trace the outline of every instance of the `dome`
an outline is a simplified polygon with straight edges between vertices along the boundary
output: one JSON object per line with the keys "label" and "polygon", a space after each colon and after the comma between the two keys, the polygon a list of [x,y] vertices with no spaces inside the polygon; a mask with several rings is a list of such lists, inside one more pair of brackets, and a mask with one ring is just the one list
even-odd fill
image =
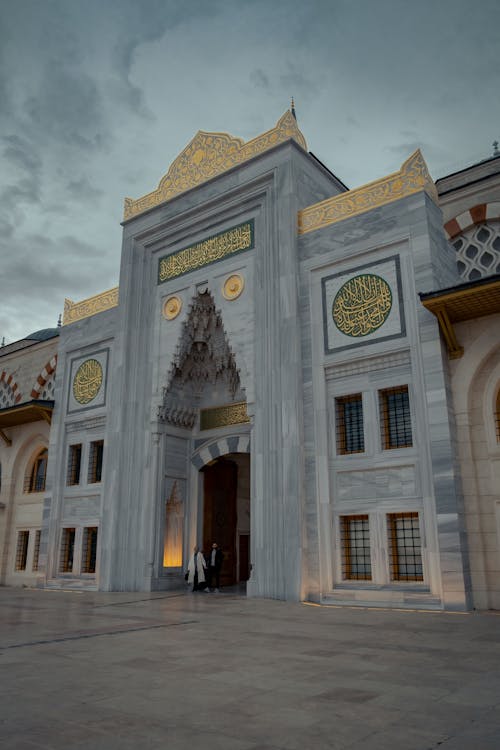
{"label": "dome", "polygon": [[46,328],[32,333],[25,337],[26,340],[44,341],[58,336],[60,332],[60,328]]}

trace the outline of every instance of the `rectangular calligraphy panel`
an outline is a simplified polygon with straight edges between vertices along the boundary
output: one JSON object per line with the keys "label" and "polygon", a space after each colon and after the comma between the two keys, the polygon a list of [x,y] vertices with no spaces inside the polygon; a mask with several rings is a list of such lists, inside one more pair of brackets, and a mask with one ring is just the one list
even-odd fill
{"label": "rectangular calligraphy panel", "polygon": [[191,271],[216,262],[226,257],[254,247],[254,221],[250,220],[244,223],[206,239],[198,243],[165,256],[159,259],[158,274],[158,284],[162,283],[185,274]]}

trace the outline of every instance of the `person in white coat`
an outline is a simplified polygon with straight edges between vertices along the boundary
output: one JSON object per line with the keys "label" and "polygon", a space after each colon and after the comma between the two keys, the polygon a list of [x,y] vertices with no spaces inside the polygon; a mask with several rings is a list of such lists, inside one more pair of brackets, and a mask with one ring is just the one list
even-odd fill
{"label": "person in white coat", "polygon": [[190,585],[192,584],[192,591],[203,590],[207,589],[205,572],[206,568],[206,564],[204,556],[200,551],[197,545],[193,548],[193,553],[188,564],[188,576],[187,580]]}

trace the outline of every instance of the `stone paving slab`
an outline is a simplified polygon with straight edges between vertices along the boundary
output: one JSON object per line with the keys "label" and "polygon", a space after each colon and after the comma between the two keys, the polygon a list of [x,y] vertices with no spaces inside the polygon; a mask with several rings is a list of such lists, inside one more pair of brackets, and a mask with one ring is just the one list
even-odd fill
{"label": "stone paving slab", "polygon": [[341,750],[364,748],[368,750],[498,750],[500,745],[500,613],[457,614],[313,606],[247,598],[227,593],[221,595],[173,593],[139,594],[28,590],[0,588],[0,747],[4,750],[113,750],[144,749],[185,750]]}

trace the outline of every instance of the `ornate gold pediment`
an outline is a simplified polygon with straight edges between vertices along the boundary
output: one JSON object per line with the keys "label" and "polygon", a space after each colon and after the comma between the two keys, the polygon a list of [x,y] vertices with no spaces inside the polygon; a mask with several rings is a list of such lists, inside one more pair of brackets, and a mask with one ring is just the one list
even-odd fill
{"label": "ornate gold pediment", "polygon": [[126,220],[176,196],[220,174],[289,139],[295,140],[307,151],[307,145],[294,116],[287,109],[274,128],[246,143],[242,139],[223,133],[208,133],[200,130],[172,164],[167,173],[161,180],[157,189],[139,199],[126,198],[124,206],[124,219]]}
{"label": "ornate gold pediment", "polygon": [[429,173],[421,152],[417,150],[404,162],[400,170],[385,177],[355,189],[337,195],[299,211],[298,218],[299,234],[304,234],[384,205],[399,199],[424,190],[438,204],[438,199],[436,187]]}
{"label": "ornate gold pediment", "polygon": [[115,307],[118,305],[119,291],[118,286],[78,302],[74,302],[66,297],[64,304],[63,325],[69,324]]}

